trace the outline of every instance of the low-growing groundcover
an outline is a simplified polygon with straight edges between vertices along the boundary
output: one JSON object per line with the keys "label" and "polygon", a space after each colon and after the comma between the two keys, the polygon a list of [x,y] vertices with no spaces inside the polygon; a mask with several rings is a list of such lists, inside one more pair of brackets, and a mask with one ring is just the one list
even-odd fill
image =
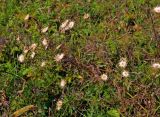
{"label": "low-growing groundcover", "polygon": [[11,116],[44,117],[107,117],[156,117],[160,116],[160,38],[160,14],[153,11],[153,8],[160,4],[159,0],[70,0],[1,0],[0,3],[0,92],[1,96],[0,107],[0,116],[6,117]]}

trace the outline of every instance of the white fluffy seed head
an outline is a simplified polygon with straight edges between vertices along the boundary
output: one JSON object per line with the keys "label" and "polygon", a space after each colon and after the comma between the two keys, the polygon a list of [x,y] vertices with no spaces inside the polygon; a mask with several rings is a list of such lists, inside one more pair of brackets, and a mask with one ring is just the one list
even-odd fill
{"label": "white fluffy seed head", "polygon": [[154,8],[153,11],[157,13],[160,13],[160,6],[158,6]]}
{"label": "white fluffy seed head", "polygon": [[46,38],[44,38],[42,42],[42,45],[45,46],[46,49],[48,46],[48,42]]}
{"label": "white fluffy seed head", "polygon": [[58,100],[56,106],[56,110],[60,110],[61,108],[63,103],[62,100]]}
{"label": "white fluffy seed head", "polygon": [[83,19],[87,19],[91,16],[87,13],[85,13],[83,17]]}
{"label": "white fluffy seed head", "polygon": [[73,28],[75,23],[74,21],[71,21],[67,19],[68,20],[66,20],[61,24],[60,29],[60,30],[63,34],[64,32]]}
{"label": "white fluffy seed head", "polygon": [[41,63],[41,67],[44,67],[46,64],[46,62],[44,61]]}
{"label": "white fluffy seed head", "polygon": [[16,41],[18,41],[19,43],[20,39],[20,36],[18,34],[18,38],[17,36]]}
{"label": "white fluffy seed head", "polygon": [[70,21],[72,22],[69,22],[68,26],[68,30],[73,28],[75,23],[76,22]]}
{"label": "white fluffy seed head", "polygon": [[69,22],[68,18],[66,21],[65,19],[64,23],[63,21],[60,27],[60,29],[62,29],[66,27]]}
{"label": "white fluffy seed head", "polygon": [[121,58],[119,62],[119,67],[124,68],[127,66],[127,59],[125,58]]}
{"label": "white fluffy seed head", "polygon": [[58,62],[62,60],[64,56],[64,53],[60,53],[62,54],[57,54],[54,58],[56,62]]}
{"label": "white fluffy seed head", "polygon": [[37,45],[38,44],[34,43],[30,46],[30,50],[31,49],[34,51],[36,49]]}
{"label": "white fluffy seed head", "polygon": [[25,58],[23,54],[22,54],[18,56],[18,61],[21,63],[23,63]]}
{"label": "white fluffy seed head", "polygon": [[60,83],[60,87],[63,88],[64,88],[66,84],[66,80],[62,79]]}
{"label": "white fluffy seed head", "polygon": [[43,33],[47,32],[49,27],[46,27],[42,29],[41,32]]}
{"label": "white fluffy seed head", "polygon": [[108,80],[108,78],[107,74],[103,74],[99,77],[104,81]]}
{"label": "white fluffy seed head", "polygon": [[24,54],[27,54],[29,50],[29,48],[25,46],[23,50]]}
{"label": "white fluffy seed head", "polygon": [[28,52],[28,50],[26,49],[23,51],[26,55]]}
{"label": "white fluffy seed head", "polygon": [[122,76],[125,77],[129,77],[129,72],[125,70],[122,72]]}
{"label": "white fluffy seed head", "polygon": [[35,54],[34,50],[31,54],[31,55],[32,60],[35,56]]}
{"label": "white fluffy seed head", "polygon": [[156,69],[160,69],[160,63],[154,63],[153,62],[152,67]]}

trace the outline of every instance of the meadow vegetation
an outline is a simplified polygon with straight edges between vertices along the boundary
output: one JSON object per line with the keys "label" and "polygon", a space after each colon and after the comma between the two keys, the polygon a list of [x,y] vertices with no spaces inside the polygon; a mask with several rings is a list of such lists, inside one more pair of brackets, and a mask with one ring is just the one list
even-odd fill
{"label": "meadow vegetation", "polygon": [[[40,117],[121,117],[156,117],[160,116],[160,66],[158,66],[160,62],[160,14],[153,11],[153,8],[159,4],[159,0],[1,0],[0,3],[0,95],[1,99],[0,104],[0,116],[6,117],[11,115],[15,116]],[[18,113],[20,115],[14,115]]]}

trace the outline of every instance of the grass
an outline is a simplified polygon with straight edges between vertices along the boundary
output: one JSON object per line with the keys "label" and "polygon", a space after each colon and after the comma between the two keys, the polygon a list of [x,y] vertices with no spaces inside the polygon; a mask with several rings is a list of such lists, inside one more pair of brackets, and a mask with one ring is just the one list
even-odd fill
{"label": "grass", "polygon": [[[0,90],[1,94],[0,115],[6,115],[10,116],[16,111],[28,105],[33,105],[37,108],[23,113],[24,116],[33,117],[44,117],[48,116],[63,117],[77,116],[86,117],[158,117],[160,113],[160,70],[151,68],[152,63],[156,62],[160,62],[160,45],[159,36],[160,14],[153,13],[152,9],[159,4],[159,0],[141,0],[137,1],[133,0],[121,1],[114,0],[110,1],[104,0],[63,0],[59,1],[55,0],[21,0],[1,0],[0,5]],[[24,46],[29,46],[33,43],[39,44],[35,50],[36,55],[34,59],[30,59],[31,51],[26,54],[24,63],[20,63],[17,58],[23,52]],[[75,22],[74,28],[64,33],[60,33],[59,28],[62,22],[69,18]],[[122,77],[121,72],[124,70],[118,66],[118,62],[123,57],[127,58],[128,62],[126,69],[130,74],[128,78]],[[61,62],[55,62],[54,57],[59,53],[64,53],[65,55]],[[48,39],[49,45],[47,49],[44,48],[41,42],[43,38]],[[109,79],[103,82],[100,78],[102,73],[107,73]],[[56,105],[58,100],[63,100],[62,108],[58,111]],[[63,90],[60,86],[61,79],[65,79],[67,83]],[[41,33],[41,28],[50,27],[46,33]],[[91,16],[87,19],[82,18],[86,12]],[[26,22],[24,19],[28,13],[30,17]],[[42,61],[46,61],[46,65],[41,67]],[[62,43],[62,45],[57,51],[56,47]],[[20,41],[16,41],[19,36]]]}

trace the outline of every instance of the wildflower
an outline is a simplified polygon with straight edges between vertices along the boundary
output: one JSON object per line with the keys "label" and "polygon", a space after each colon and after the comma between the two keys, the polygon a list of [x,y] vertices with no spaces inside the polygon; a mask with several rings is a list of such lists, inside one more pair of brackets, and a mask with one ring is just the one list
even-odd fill
{"label": "wildflower", "polygon": [[75,23],[74,21],[69,21],[68,19],[66,20],[61,24],[60,29],[60,30],[63,34],[64,32],[73,28]]}
{"label": "wildflower", "polygon": [[87,13],[85,13],[83,17],[83,19],[87,19],[91,16]]}
{"label": "wildflower", "polygon": [[68,18],[67,20],[66,20],[61,24],[60,29],[62,29],[66,27],[69,22]]}
{"label": "wildflower", "polygon": [[44,33],[48,31],[48,27],[46,27],[42,29],[41,32]]}
{"label": "wildflower", "polygon": [[30,15],[29,17],[29,14],[27,14],[24,19],[25,21],[29,19]]}
{"label": "wildflower", "polygon": [[21,63],[23,63],[25,58],[24,59],[24,55],[22,54],[18,56],[18,61]]}
{"label": "wildflower", "polygon": [[153,11],[157,13],[160,13],[160,6],[158,6],[154,8]]}
{"label": "wildflower", "polygon": [[76,22],[71,21],[70,23],[69,21],[68,28],[66,26],[66,30],[72,29],[75,23]]}
{"label": "wildflower", "polygon": [[26,55],[27,54],[29,50],[28,47],[25,46],[23,51]]}
{"label": "wildflower", "polygon": [[65,84],[66,86],[66,81],[62,79],[60,83],[60,87],[63,88],[64,88]]}
{"label": "wildflower", "polygon": [[61,108],[63,103],[62,100],[58,100],[58,101],[56,105],[56,110],[60,110]]}
{"label": "wildflower", "polygon": [[44,67],[46,64],[46,62],[44,61],[41,63],[41,67]]}
{"label": "wildflower", "polygon": [[121,58],[119,63],[119,67],[125,68],[127,65],[127,59],[125,58]]}
{"label": "wildflower", "polygon": [[17,36],[16,41],[18,41],[19,43],[20,39],[20,36],[18,34],[18,38]]}
{"label": "wildflower", "polygon": [[45,46],[46,49],[48,46],[48,42],[46,38],[44,38],[42,42],[43,46]]}
{"label": "wildflower", "polygon": [[54,59],[56,59],[54,60],[58,62],[61,61],[63,59],[64,55],[64,53],[60,53],[62,54],[57,54]]}
{"label": "wildflower", "polygon": [[124,77],[128,77],[129,76],[129,72],[125,70],[122,72],[122,76]]}
{"label": "wildflower", "polygon": [[34,43],[30,46],[30,50],[31,49],[34,51],[36,49],[37,45],[38,44]]}
{"label": "wildflower", "polygon": [[160,69],[160,64],[158,63],[153,63],[152,66],[153,68]]}
{"label": "wildflower", "polygon": [[31,55],[32,60],[35,56],[35,52],[33,51]]}
{"label": "wildflower", "polygon": [[108,80],[108,78],[107,74],[102,74],[100,78],[104,81]]}

